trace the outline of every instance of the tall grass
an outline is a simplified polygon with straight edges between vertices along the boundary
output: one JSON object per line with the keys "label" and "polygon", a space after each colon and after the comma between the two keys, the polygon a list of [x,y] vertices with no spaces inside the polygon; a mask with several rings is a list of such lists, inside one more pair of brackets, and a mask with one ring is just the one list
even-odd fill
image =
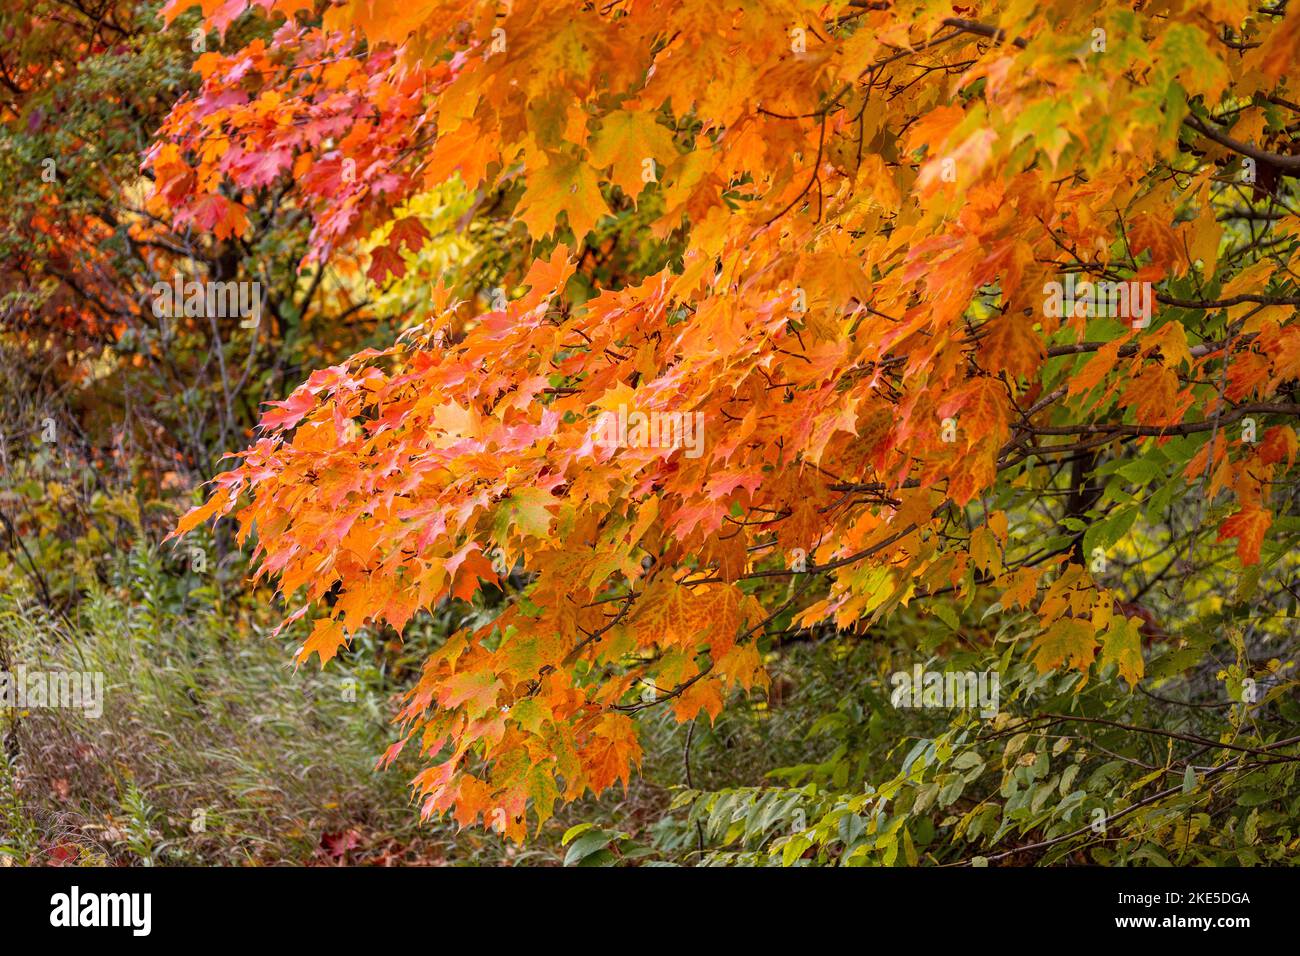
{"label": "tall grass", "polygon": [[401,691],[374,661],[374,647],[360,646],[324,671],[312,665],[293,671],[287,640],[271,640],[262,628],[233,620],[214,604],[175,599],[175,585],[153,555],[132,555],[124,587],[93,588],[69,621],[12,596],[0,597],[0,644],[9,668],[103,674],[103,715],[95,718],[76,708],[0,709],[0,732],[8,741],[8,755],[0,770],[0,863],[221,864],[489,861],[502,852],[497,840],[487,836],[476,840],[435,824],[420,825],[407,791],[410,766],[375,772],[376,759],[393,738],[391,697]]}

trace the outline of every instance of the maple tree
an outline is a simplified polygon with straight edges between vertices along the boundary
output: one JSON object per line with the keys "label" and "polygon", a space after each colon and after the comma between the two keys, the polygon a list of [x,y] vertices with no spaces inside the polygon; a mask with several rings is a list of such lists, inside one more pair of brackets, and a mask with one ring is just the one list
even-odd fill
{"label": "maple tree", "polygon": [[[312,625],[296,659],[329,662],[360,628],[388,625],[400,633],[423,608],[505,592],[499,614],[474,617],[431,655],[398,716],[403,731],[388,758],[413,741],[429,763],[414,782],[425,812],[498,827],[517,840],[564,802],[628,781],[642,755],[634,716],[664,706],[681,721],[718,714],[732,692],[762,692],[771,634],[823,628],[862,634],[891,614],[929,600],[955,621],[975,605],[1031,622],[1003,651],[1037,670],[1135,686],[1144,676],[1145,620],[1113,555],[1133,531],[1176,507],[1156,581],[1210,566],[1228,549],[1250,585],[1291,568],[1300,346],[1296,279],[1295,12],[1230,0],[1162,4],[795,2],[480,3],[467,0],[202,0],[207,25],[222,34],[243,17],[274,17],[272,38],[198,58],[199,90],[175,105],[146,158],[155,212],[229,239],[249,228],[249,193],[280,181],[311,226],[307,266],[385,229],[369,254],[368,278],[400,286],[429,232],[405,204],[456,179],[473,195],[474,212],[508,217],[503,239],[522,251],[487,309],[440,285],[393,342],[317,372],[262,417],[263,432],[177,530],[235,513],[265,575]],[[603,439],[605,424],[702,421],[699,454],[683,440]]]}
{"label": "maple tree", "polygon": [[[259,398],[282,393],[301,365],[315,365],[362,347],[375,325],[374,311],[351,276],[360,271],[346,257],[323,261],[315,271],[298,271],[308,233],[299,220],[278,214],[284,189],[254,188],[242,196],[248,220],[237,239],[203,218],[203,228],[157,216],[148,201],[149,183],[139,172],[140,152],[175,100],[198,83],[190,67],[207,43],[196,14],[165,31],[153,3],[81,0],[68,4],[31,0],[0,12],[0,175],[9,199],[0,213],[1,332],[73,398],[71,412],[89,438],[106,431],[92,423],[119,412],[119,444],[160,442],[169,446],[161,467],[207,473],[218,455],[256,419]],[[156,285],[177,280],[258,280],[265,291],[266,320],[253,329],[236,315],[158,315]],[[268,24],[250,19],[238,36],[245,43],[270,34]]]}

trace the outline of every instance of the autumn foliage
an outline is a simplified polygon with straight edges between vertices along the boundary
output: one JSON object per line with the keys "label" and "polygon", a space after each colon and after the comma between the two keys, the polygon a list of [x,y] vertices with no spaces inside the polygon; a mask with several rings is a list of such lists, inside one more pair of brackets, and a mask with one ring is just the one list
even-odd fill
{"label": "autumn foliage", "polygon": [[[1144,622],[1106,568],[1106,554],[1147,515],[1181,504],[1200,519],[1172,548],[1176,561],[1233,548],[1238,572],[1257,574],[1284,557],[1295,528],[1276,492],[1295,463],[1300,343],[1293,255],[1300,222],[1282,195],[1300,168],[1291,150],[1300,16],[1234,0],[1164,4],[768,2],[479,3],[462,0],[202,0],[208,26],[222,33],[243,14],[276,19],[273,41],[199,57],[200,90],[176,104],[147,156],[151,212],[227,239],[248,230],[252,192],[282,182],[312,229],[305,267],[386,227],[365,268],[374,284],[400,283],[428,233],[402,204],[456,176],[482,206],[505,205],[523,260],[494,304],[438,290],[391,345],[318,370],[261,418],[262,431],[177,530],[232,513],[296,619],[314,621],[296,659],[329,662],[360,628],[404,628],[425,609],[505,592],[504,611],[470,621],[432,654],[398,715],[401,740],[428,761],[415,782],[425,813],[498,827],[517,840],[562,802],[629,781],[640,759],[636,713],[661,706],[683,721],[718,714],[734,693],[762,696],[773,634],[825,629],[863,634],[896,609],[933,599],[964,613],[978,599],[1031,622],[1007,653],[1049,670],[1134,685],[1144,676]],[[1150,315],[1047,306],[1050,286],[1066,279],[1152,290]],[[663,252],[663,263],[598,275],[593,264],[602,225],[629,209],[642,219],[632,243]],[[702,422],[700,452],[645,432],[606,442],[601,429],[617,421]],[[1091,492],[1114,475],[1124,493]],[[1051,507],[1052,535],[1032,516]]]}

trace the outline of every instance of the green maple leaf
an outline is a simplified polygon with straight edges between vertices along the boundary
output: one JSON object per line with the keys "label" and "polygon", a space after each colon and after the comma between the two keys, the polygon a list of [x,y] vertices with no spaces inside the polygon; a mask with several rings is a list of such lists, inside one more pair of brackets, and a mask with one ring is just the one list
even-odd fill
{"label": "green maple leaf", "polygon": [[546,491],[536,488],[523,488],[514,491],[510,497],[501,503],[495,522],[495,529],[500,540],[506,540],[512,527],[525,537],[546,537],[549,533],[554,516],[549,509],[557,500]]}

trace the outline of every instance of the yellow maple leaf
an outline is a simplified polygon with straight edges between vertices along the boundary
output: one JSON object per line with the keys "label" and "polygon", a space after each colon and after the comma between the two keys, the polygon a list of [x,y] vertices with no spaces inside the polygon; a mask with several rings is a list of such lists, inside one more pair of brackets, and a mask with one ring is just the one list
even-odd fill
{"label": "yellow maple leaf", "polygon": [[1061,617],[1057,620],[1032,643],[1030,650],[1034,663],[1040,673],[1064,666],[1081,671],[1086,677],[1087,671],[1094,659],[1097,649],[1096,635],[1090,623],[1078,618]]}
{"label": "yellow maple leaf", "polygon": [[525,223],[534,239],[555,231],[557,217],[564,212],[576,238],[580,241],[607,211],[596,174],[590,166],[566,154],[548,154],[546,164],[529,172],[527,187],[515,211],[515,216]]}
{"label": "yellow maple leaf", "polygon": [[619,110],[608,115],[602,122],[600,130],[594,135],[591,146],[592,162],[598,168],[612,167],[611,181],[630,196],[637,196],[648,182],[659,180],[664,165],[677,156],[672,131],[656,122],[654,114]]}

